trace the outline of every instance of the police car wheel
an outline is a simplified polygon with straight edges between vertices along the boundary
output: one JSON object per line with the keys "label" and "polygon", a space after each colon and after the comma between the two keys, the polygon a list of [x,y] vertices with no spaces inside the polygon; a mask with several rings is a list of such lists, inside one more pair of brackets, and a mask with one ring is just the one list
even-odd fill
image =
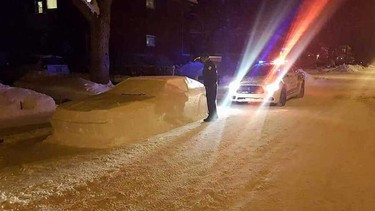
{"label": "police car wheel", "polygon": [[285,88],[283,88],[280,94],[280,99],[278,103],[277,104],[277,105],[283,107],[281,106],[285,106],[287,100],[287,96]]}

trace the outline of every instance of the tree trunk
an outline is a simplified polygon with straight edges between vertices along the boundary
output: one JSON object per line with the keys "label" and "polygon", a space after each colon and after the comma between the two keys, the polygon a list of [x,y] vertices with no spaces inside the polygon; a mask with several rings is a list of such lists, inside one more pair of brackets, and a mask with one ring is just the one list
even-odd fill
{"label": "tree trunk", "polygon": [[90,77],[92,81],[103,84],[107,84],[109,81],[109,70],[110,66],[109,53],[109,48],[110,26],[110,13],[106,13],[102,12],[99,18],[95,18],[90,24]]}
{"label": "tree trunk", "polygon": [[109,48],[110,28],[111,8],[112,4],[112,0],[93,0],[88,3],[87,0],[73,0],[73,4],[77,7],[89,24],[90,28],[90,77],[92,81],[99,83],[106,84],[110,81],[109,76],[110,63],[109,56]]}

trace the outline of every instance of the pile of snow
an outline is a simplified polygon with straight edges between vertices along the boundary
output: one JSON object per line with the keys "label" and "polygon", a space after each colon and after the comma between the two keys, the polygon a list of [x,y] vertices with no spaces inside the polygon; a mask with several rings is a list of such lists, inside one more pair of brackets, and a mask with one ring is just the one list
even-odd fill
{"label": "pile of snow", "polygon": [[131,76],[126,75],[122,75],[116,74],[117,75],[113,75],[111,78],[111,81],[115,84],[117,84],[123,81],[124,80],[125,80]]}
{"label": "pile of snow", "polygon": [[357,72],[365,70],[365,67],[364,67],[360,65],[341,65],[337,67],[332,71],[330,72]]}
{"label": "pile of snow", "polygon": [[367,68],[368,71],[375,71],[375,65],[371,64],[373,65],[369,65]]}
{"label": "pile of snow", "polygon": [[34,90],[38,92],[46,94],[52,97],[59,102],[70,100],[76,100],[83,99],[89,96],[96,95],[107,91],[113,87],[111,82],[106,85],[95,83],[86,79],[73,75],[68,76],[56,75],[47,75],[40,72],[33,71],[27,74],[14,84],[16,86]]}
{"label": "pile of snow", "polygon": [[12,87],[1,84],[0,85],[0,128],[4,128],[32,124],[36,124],[48,122],[50,118],[54,112],[56,107],[54,100],[50,97],[46,95],[30,90],[21,88]]}
{"label": "pile of snow", "polygon": [[136,77],[130,78],[120,83],[108,92],[82,100],[65,103],[58,107],[56,112],[51,121],[53,129],[53,134],[47,140],[49,142],[72,146],[96,148],[104,148],[111,147],[143,140],[153,135],[159,134],[201,119],[205,117],[207,113],[207,109],[205,93],[205,89],[203,85],[197,81],[185,77],[171,76],[158,76],[150,77]]}
{"label": "pile of snow", "polygon": [[317,68],[305,68],[302,70],[306,73],[311,75],[318,74],[322,73],[322,70]]}
{"label": "pile of snow", "polygon": [[365,71],[369,71],[373,70],[372,66],[366,67],[365,67],[361,65],[341,65],[334,68],[332,68],[322,69],[320,73],[322,72],[325,73],[351,73]]}

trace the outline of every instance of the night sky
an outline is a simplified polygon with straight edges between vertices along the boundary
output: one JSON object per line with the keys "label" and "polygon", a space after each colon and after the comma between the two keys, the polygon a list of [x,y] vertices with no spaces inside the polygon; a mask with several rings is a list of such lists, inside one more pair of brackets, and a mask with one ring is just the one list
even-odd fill
{"label": "night sky", "polygon": [[361,59],[370,60],[375,59],[375,0],[346,0],[329,20],[325,26],[316,38],[313,44],[320,42],[328,46],[335,46],[345,44],[352,46],[354,54]]}
{"label": "night sky", "polygon": [[[311,51],[322,46],[330,48],[336,47],[342,45],[347,45],[351,46],[355,57],[360,61],[370,61],[375,58],[375,0],[331,0],[330,2],[342,2],[338,6],[335,11],[312,41],[306,51]],[[246,1],[240,0],[199,0],[202,11],[203,17],[209,15],[214,10],[220,10],[215,14],[211,15],[211,18],[206,18],[206,23],[211,21],[213,24],[224,25],[225,21],[221,20],[225,11],[232,20],[232,25],[231,34],[235,30],[242,27],[245,33],[234,39],[230,46],[238,52],[242,51],[248,37],[248,33],[251,29],[259,12],[261,7],[265,5],[265,14],[261,21],[264,26],[278,18],[271,13],[280,5],[284,5],[288,2],[292,2],[296,5],[300,5],[305,0],[250,0]],[[213,43],[212,48],[216,48],[221,45],[226,36],[225,32],[218,31],[219,43]],[[290,20],[285,20],[284,23],[291,24],[293,19],[293,11],[296,13],[298,6],[293,9],[289,15]],[[216,9],[219,2],[226,4],[225,9]],[[287,29],[282,33],[289,33]],[[280,36],[275,34],[275,37]]]}
{"label": "night sky", "polygon": [[[372,60],[375,56],[375,0],[342,0],[344,1],[335,13],[327,22],[321,31],[312,42],[310,46],[324,45],[330,47],[346,44],[352,46],[355,56],[361,60]],[[0,18],[1,28],[3,29],[1,34],[0,51],[14,51],[28,45],[33,46],[25,42],[36,43],[33,39],[27,39],[22,30],[15,30],[17,25],[21,28],[27,28],[27,23],[21,23],[23,19],[19,17],[20,12],[17,12],[21,7],[14,4],[10,4],[11,0],[6,0],[9,4],[18,7],[4,7],[0,8],[1,12]],[[270,0],[266,1],[262,0],[231,0],[229,4],[238,5],[231,8],[227,8],[226,11],[229,15],[234,15],[241,12],[248,15],[236,21],[245,23],[247,31],[251,28],[251,24],[258,11],[263,2],[268,2],[269,7],[280,2],[280,0]],[[204,16],[210,8],[214,7],[213,5],[219,2],[225,2],[222,0],[200,0],[199,3],[203,8],[200,15]],[[241,52],[243,49],[243,41],[238,43],[236,51]],[[213,42],[210,48],[217,48],[222,44]],[[220,41],[224,36],[221,32],[217,32]],[[213,24],[223,24],[224,22],[220,20]],[[213,18],[221,18],[217,15],[213,14]],[[242,37],[242,41],[246,38],[247,35]],[[297,0],[289,0],[292,1],[299,1]],[[208,21],[204,20],[206,24]]]}

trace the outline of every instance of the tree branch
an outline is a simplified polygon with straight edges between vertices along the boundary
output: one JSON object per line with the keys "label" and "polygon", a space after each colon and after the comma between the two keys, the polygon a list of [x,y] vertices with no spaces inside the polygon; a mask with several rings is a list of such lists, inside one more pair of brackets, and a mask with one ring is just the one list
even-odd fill
{"label": "tree branch", "polygon": [[92,11],[87,5],[84,1],[87,1],[85,0],[72,0],[74,5],[75,5],[84,17],[86,19],[90,22],[93,16],[93,12]]}
{"label": "tree branch", "polygon": [[[90,6],[91,11],[95,14],[95,12],[97,16],[99,16],[101,12],[101,6],[99,6],[98,1],[99,0],[92,0],[91,3],[87,3],[87,0],[81,0],[86,2],[84,3],[86,3],[89,8]],[[113,0],[109,0],[111,1]]]}
{"label": "tree branch", "polygon": [[101,12],[101,13],[110,14],[111,14],[111,8],[113,0],[95,0],[97,4],[98,8],[100,8]]}

